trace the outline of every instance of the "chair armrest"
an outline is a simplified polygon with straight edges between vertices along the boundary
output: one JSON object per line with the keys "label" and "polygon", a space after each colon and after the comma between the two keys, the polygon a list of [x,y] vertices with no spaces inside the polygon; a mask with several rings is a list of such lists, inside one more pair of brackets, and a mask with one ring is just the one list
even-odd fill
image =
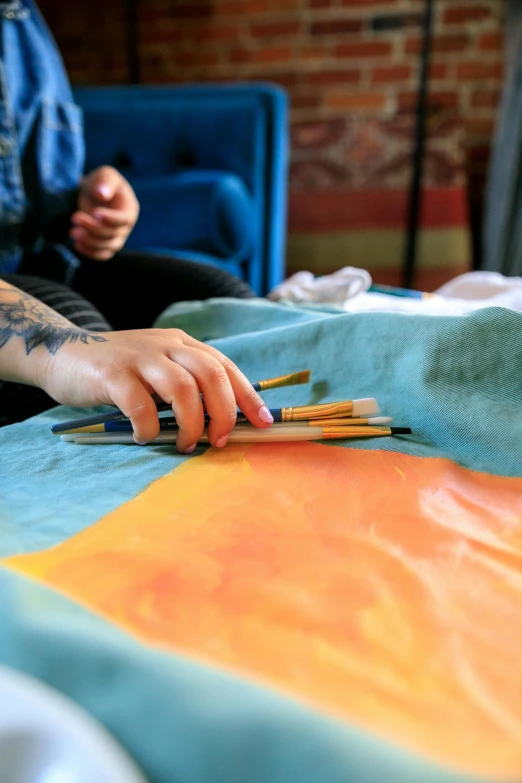
{"label": "chair armrest", "polygon": [[131,178],[131,183],[141,204],[140,218],[128,242],[128,247],[139,247],[145,245],[161,246],[166,248],[192,250],[213,254],[224,259],[238,261],[247,259],[253,248],[253,205],[251,196],[241,179],[234,175],[218,171],[189,170],[170,174]]}

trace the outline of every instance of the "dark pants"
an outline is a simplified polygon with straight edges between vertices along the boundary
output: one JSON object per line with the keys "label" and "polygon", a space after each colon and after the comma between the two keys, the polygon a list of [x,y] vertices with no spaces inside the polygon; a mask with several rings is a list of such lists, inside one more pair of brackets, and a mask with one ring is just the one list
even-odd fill
{"label": "dark pants", "polygon": [[[25,260],[21,274],[5,275],[4,280],[34,296],[82,328],[91,331],[108,331],[150,327],[158,315],[171,304],[178,301],[201,300],[217,297],[252,298],[253,292],[245,282],[215,267],[169,257],[128,251],[123,251],[106,263],[84,259],[75,273],[71,288],[55,280],[60,277],[59,264],[51,251],[47,260],[43,257]],[[42,391],[29,386],[0,381],[0,426],[23,420],[57,404]]]}

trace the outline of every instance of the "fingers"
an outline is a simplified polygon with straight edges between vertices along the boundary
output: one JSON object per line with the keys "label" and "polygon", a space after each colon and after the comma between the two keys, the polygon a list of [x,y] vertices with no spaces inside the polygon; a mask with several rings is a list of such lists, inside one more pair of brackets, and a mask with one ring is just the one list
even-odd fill
{"label": "fingers", "polygon": [[[109,225],[106,221],[84,212],[78,211],[71,218],[73,225],[70,235],[74,241],[77,251],[98,261],[106,261],[122,248],[129,234],[131,227],[128,223],[124,226],[117,226]],[[117,217],[116,222],[120,222],[121,218]],[[113,213],[114,210],[107,210]]]}
{"label": "fingers", "polygon": [[129,228],[133,221],[130,220],[128,212],[123,209],[118,209],[103,207],[98,207],[93,210],[92,214],[94,218],[102,222],[105,226],[113,228]]}
{"label": "fingers", "polygon": [[[270,426],[273,422],[273,417],[262,399],[253,388],[250,382],[234,363],[214,347],[201,343],[187,335],[183,335],[185,344],[192,346],[206,353],[220,363],[226,373],[234,395],[237,405],[253,425],[262,428]],[[205,395],[205,405],[207,400]]]}
{"label": "fingers", "polygon": [[80,253],[96,260],[108,260],[123,247],[125,241],[125,237],[117,237],[110,240],[105,240],[93,238],[83,229],[72,229],[71,235],[75,242],[75,247]]}
{"label": "fingers", "polygon": [[230,360],[214,348],[200,343],[178,329],[112,333],[111,338],[121,344],[115,346],[121,370],[111,375],[104,388],[103,398],[117,405],[132,422],[135,442],[148,442],[156,437],[160,428],[154,395],[171,405],[179,427],[177,442],[178,450],[184,453],[192,453],[205,428],[205,409],[208,414],[208,439],[213,446],[223,447],[236,423],[238,406],[255,426],[267,427],[274,421],[260,396],[254,391],[249,381]]}
{"label": "fingers", "polygon": [[174,349],[171,354],[171,358],[180,365],[194,378],[198,388],[203,394],[205,408],[210,417],[208,428],[208,436],[211,444],[218,447],[225,446],[229,435],[236,422],[237,414],[237,409],[235,396],[227,374],[221,363],[213,357],[198,349],[183,345]]}
{"label": "fingers", "polygon": [[143,444],[154,439],[159,434],[159,421],[155,403],[143,383],[131,370],[118,374],[115,378],[108,381],[106,385],[106,392],[109,398],[132,422],[135,443]]}
{"label": "fingers", "polygon": [[111,239],[117,236],[126,237],[128,230],[127,226],[117,228],[109,226],[98,219],[84,212],[78,211],[71,216],[71,221],[73,225],[73,232],[77,229],[83,230],[96,239]]}
{"label": "fingers", "polygon": [[139,203],[131,185],[117,170],[109,166],[103,166],[93,171],[83,179],[80,187],[78,201],[78,210],[73,217],[73,223],[94,233],[98,239],[110,239],[109,232],[112,228],[113,235],[121,230],[122,234],[128,235],[134,226],[139,214]]}
{"label": "fingers", "polygon": [[157,394],[165,401],[172,405],[174,415],[179,426],[176,444],[178,450],[182,453],[189,454],[193,452],[203,432],[205,424],[203,404],[201,399],[199,387],[194,377],[184,368],[166,358],[144,369],[143,376]]}

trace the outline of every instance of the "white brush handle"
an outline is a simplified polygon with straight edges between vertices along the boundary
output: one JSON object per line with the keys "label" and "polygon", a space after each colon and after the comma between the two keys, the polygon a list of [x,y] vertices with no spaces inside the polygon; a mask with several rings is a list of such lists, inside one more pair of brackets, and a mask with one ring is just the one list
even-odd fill
{"label": "white brush handle", "polygon": [[[300,425],[287,428],[271,427],[267,429],[243,428],[235,428],[229,433],[228,443],[249,443],[314,440],[321,439],[323,435],[322,429],[318,427],[312,427]],[[82,445],[121,444],[131,444],[135,442],[132,433],[85,433],[77,434],[61,435],[62,440]],[[146,445],[157,444],[176,444],[176,435],[171,433],[161,433]],[[200,437],[199,443],[208,443],[208,437],[206,433]]]}

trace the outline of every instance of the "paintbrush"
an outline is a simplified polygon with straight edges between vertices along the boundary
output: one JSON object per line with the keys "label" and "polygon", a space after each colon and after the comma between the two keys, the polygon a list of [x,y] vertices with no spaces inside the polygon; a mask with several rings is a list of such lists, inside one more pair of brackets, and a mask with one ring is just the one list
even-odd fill
{"label": "paintbrush", "polygon": [[[287,407],[270,409],[274,422],[283,422],[321,419],[333,417],[347,417],[366,418],[379,413],[379,407],[375,398],[365,398],[357,400],[351,400],[315,405]],[[131,421],[127,419],[120,421],[113,421],[98,423],[91,423],[85,426],[68,427],[52,428],[54,434],[109,432],[127,432],[133,430]],[[166,431],[178,429],[178,424],[174,417],[159,418],[160,430]],[[245,415],[239,412],[235,424],[249,423]],[[205,413],[205,420],[209,421],[209,416]]]}
{"label": "paintbrush", "polygon": [[[375,426],[388,424],[392,421],[391,417],[375,417],[368,418],[357,418],[317,419],[302,422],[298,421],[294,422],[274,423],[271,427],[301,426],[305,424],[309,426],[361,426],[370,425]],[[129,432],[133,431],[132,423],[128,420],[116,422],[108,422],[70,430],[61,434],[90,433],[110,433]],[[176,432],[179,428],[178,423],[174,417],[159,418],[160,432]],[[236,426],[254,427],[244,416],[237,416]],[[271,409],[272,416],[279,415],[280,409]]]}
{"label": "paintbrush", "polygon": [[[228,443],[254,443],[321,440],[380,437],[387,436],[411,434],[411,429],[406,427],[374,427],[370,426],[358,427],[311,427],[305,424],[301,426],[273,426],[267,429],[249,428],[242,427],[233,429],[228,436]],[[135,444],[132,433],[86,433],[82,434],[70,434],[62,435],[62,440],[82,445],[94,445]],[[163,432],[148,444],[176,444],[176,435],[173,433]],[[206,432],[201,437],[199,443],[208,443],[208,436]]]}

